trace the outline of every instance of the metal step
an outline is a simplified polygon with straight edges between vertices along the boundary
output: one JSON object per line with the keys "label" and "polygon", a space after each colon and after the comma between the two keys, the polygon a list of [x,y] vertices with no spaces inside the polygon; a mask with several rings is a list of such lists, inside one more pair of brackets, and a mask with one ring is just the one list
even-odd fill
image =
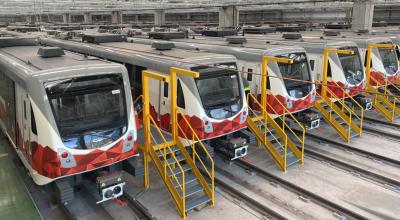
{"label": "metal step", "polygon": [[[158,157],[162,157],[164,152],[164,150],[158,150],[156,153],[156,154]],[[177,146],[173,146],[171,147],[170,147],[172,151],[172,152],[176,153],[174,152],[179,151],[179,148]],[[171,154],[171,151],[168,149],[165,150],[166,154],[167,155]]]}
{"label": "metal step", "polygon": [[[193,174],[189,174],[188,176],[186,173],[185,178],[185,186],[186,186],[194,181],[198,180],[197,179],[197,176]],[[174,184],[175,188],[179,188],[180,187],[175,181]],[[178,181],[181,177],[182,176],[177,176]]]}
{"label": "metal step", "polygon": [[350,138],[353,138],[359,136],[359,134],[355,132],[351,131],[350,132]]}
{"label": "metal step", "polygon": [[[197,193],[202,192],[203,192],[204,189],[203,189],[202,185],[198,184],[197,184],[193,186],[188,188],[187,190],[186,188],[185,194],[185,198],[186,198]],[[182,197],[182,192],[180,191],[178,191],[179,196]]]}
{"label": "metal step", "polygon": [[267,140],[272,143],[280,142],[281,141],[281,137],[275,133],[273,133],[273,135],[269,132],[265,135],[267,136]]}
{"label": "metal step", "polygon": [[287,167],[288,167],[297,163],[302,159],[297,157],[293,155],[291,157],[287,157],[286,166]]}
{"label": "metal step", "polygon": [[[184,156],[180,155],[175,155],[175,156],[179,163],[180,162],[185,160]],[[176,162],[174,158],[172,157],[168,159],[167,158],[167,163],[170,164],[174,164]],[[162,156],[160,159],[162,163],[164,159],[163,158]]]}
{"label": "metal step", "polygon": [[[175,167],[172,173],[171,170],[167,169],[167,173],[169,177],[170,175],[170,177],[174,174],[176,175],[181,174],[181,170],[177,165],[176,169]],[[191,170],[190,166],[188,164],[185,164],[181,165],[181,166],[184,172]]]}
{"label": "metal step", "polygon": [[212,200],[206,195],[203,195],[203,196],[187,201],[185,206],[185,210],[186,212],[193,209],[194,208],[203,204],[207,203]]}

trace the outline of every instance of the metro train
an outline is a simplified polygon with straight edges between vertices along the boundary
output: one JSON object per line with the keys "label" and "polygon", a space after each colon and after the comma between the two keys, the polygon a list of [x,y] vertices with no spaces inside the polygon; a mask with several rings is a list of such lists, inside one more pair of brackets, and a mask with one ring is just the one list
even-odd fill
{"label": "metro train", "polygon": [[[245,38],[254,45],[259,45],[263,44],[267,47],[273,45],[294,45],[299,46],[305,49],[309,57],[311,70],[314,80],[321,81],[322,79],[323,68],[324,50],[327,48],[343,50],[352,50],[353,54],[346,55],[344,54],[330,53],[328,59],[328,68],[327,72],[328,76],[327,87],[338,97],[345,97],[352,96],[364,109],[368,110],[372,108],[372,103],[370,99],[361,94],[366,86],[365,69],[362,63],[361,52],[356,43],[349,41],[337,40],[331,40],[311,35],[312,36],[303,36],[304,34],[290,34],[261,36],[253,35]],[[319,85],[317,89],[319,93],[321,89]]]}
{"label": "metro train", "polygon": [[[0,127],[6,135],[35,183],[39,185],[44,185],[91,171],[103,173],[95,176],[101,178],[105,172],[110,171],[107,176],[112,176],[116,169],[108,170],[112,166],[116,167],[124,160],[138,155],[137,134],[127,71],[123,66],[69,52],[65,52],[60,48],[39,46],[39,39],[30,37],[5,37],[0,39]],[[120,180],[111,185],[103,185],[99,188],[102,202],[122,194],[124,182]]]}
{"label": "metro train", "polygon": [[[319,115],[309,109],[314,105],[316,90],[311,74],[311,70],[306,52],[303,48],[296,46],[291,46],[271,45],[265,49],[257,49],[254,45],[245,43],[240,47],[234,44],[229,45],[220,39],[216,38],[204,38],[197,41],[189,39],[169,41],[177,47],[186,49],[207,51],[233,55],[238,58],[238,64],[244,78],[248,81],[251,93],[259,97],[261,96],[261,73],[261,61],[263,56],[272,56],[291,59],[295,62],[292,64],[285,64],[272,61],[268,62],[268,75],[267,88],[270,92],[267,97],[267,104],[266,109],[271,113],[278,116],[286,113],[283,108],[277,101],[281,102],[289,112],[294,113],[298,119],[305,124],[309,130],[319,126]],[[151,44],[157,41],[147,39],[129,38],[129,42],[138,43]],[[237,40],[240,38],[234,38],[233,40]]]}
{"label": "metro train", "polygon": [[[135,89],[131,92],[135,98],[140,96],[142,92],[142,70],[149,70],[163,74],[169,74],[170,68],[176,67],[200,72],[200,78],[194,79],[193,77],[178,75],[177,102],[178,109],[183,113],[200,139],[218,151],[222,152],[232,160],[245,156],[247,153],[248,139],[243,138],[241,131],[247,127],[247,121],[248,110],[241,78],[237,70],[237,60],[234,56],[178,49],[169,44],[161,44],[149,45],[121,42],[111,38],[95,39],[100,44],[86,44],[42,38],[41,42],[46,45],[58,46],[65,49],[106,59],[124,64],[128,70],[131,82]],[[150,80],[149,85],[151,114],[161,128],[170,132],[170,97],[168,83]],[[185,134],[179,134],[180,138],[193,136],[190,129],[185,129]],[[178,122],[181,126],[186,127],[184,120],[178,117]],[[95,36],[91,37],[104,37],[101,35]]]}
{"label": "metro train", "polygon": [[345,32],[334,34],[337,36],[332,36],[328,35],[324,36],[323,32],[317,31],[309,32],[302,33],[303,37],[300,40],[305,41],[310,38],[313,39],[317,38],[319,39],[323,38],[324,41],[346,41],[353,42],[357,45],[364,68],[366,68],[368,44],[393,44],[396,46],[390,49],[388,48],[372,48],[372,53],[371,60],[372,58],[370,77],[374,79],[369,81],[372,86],[381,86],[387,84],[391,84],[396,82],[400,76],[399,62],[398,61],[400,55],[398,42],[399,42],[398,38],[394,37],[378,37],[372,35],[366,34],[362,34],[351,32]]}

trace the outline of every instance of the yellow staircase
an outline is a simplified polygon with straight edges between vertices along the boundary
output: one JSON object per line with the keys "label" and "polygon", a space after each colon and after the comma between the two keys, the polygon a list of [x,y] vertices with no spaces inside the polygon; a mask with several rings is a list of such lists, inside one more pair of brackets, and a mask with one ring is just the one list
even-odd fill
{"label": "yellow staircase", "polygon": [[[249,106],[249,115],[247,122],[249,130],[253,133],[257,140],[258,145],[262,145],[271,155],[281,169],[285,172],[288,167],[299,162],[302,164],[304,163],[304,142],[305,130],[302,124],[296,120],[294,116],[286,109],[282,103],[280,103],[285,110],[285,114],[275,119],[271,116],[252,94],[248,94],[247,99]],[[301,128],[302,132],[300,135],[293,131],[289,124],[289,120],[295,123]]]}
{"label": "yellow staircase", "polygon": [[[191,126],[182,113],[177,110],[176,105],[171,105],[176,108],[172,110],[171,116],[175,111],[176,115],[171,120],[172,133],[168,133],[160,129],[154,119],[150,114],[148,86],[148,78],[158,79],[159,80],[170,81],[172,89],[176,87],[167,75],[162,75],[147,71],[143,71],[143,130],[139,130],[138,136],[144,137],[142,148],[144,156],[145,170],[145,187],[149,187],[148,156],[153,162],[157,171],[171,195],[182,217],[185,218],[188,211],[204,204],[209,204],[214,205],[214,161],[201,141],[197,136]],[[182,116],[185,126],[194,134],[190,137],[184,137],[185,143],[178,137],[177,132],[179,130],[184,134],[182,127],[178,124],[176,119],[178,115]],[[200,172],[199,166],[203,170]],[[175,90],[170,94],[174,94]],[[144,135],[140,135],[141,131]]]}
{"label": "yellow staircase", "polygon": [[[382,114],[385,118],[391,122],[395,122],[395,115],[400,116],[400,101],[397,97],[399,96],[400,92],[400,88],[394,84],[390,84],[392,85],[386,85],[378,87],[370,86],[367,87],[367,94],[371,97],[373,104],[374,108]],[[373,81],[377,82],[377,80],[371,76],[370,75],[370,80]]]}
{"label": "yellow staircase", "polygon": [[[326,96],[319,96],[320,99],[316,101],[315,106],[321,113],[326,122],[328,122],[339,134],[345,141],[350,142],[350,139],[357,136],[361,137],[362,132],[362,128],[364,113],[364,108],[360,105],[350,96],[346,97],[343,88],[342,91],[343,97],[339,98],[327,87],[325,87],[326,91]],[[358,115],[354,106],[350,107],[346,104],[346,99],[351,99],[361,111]]]}

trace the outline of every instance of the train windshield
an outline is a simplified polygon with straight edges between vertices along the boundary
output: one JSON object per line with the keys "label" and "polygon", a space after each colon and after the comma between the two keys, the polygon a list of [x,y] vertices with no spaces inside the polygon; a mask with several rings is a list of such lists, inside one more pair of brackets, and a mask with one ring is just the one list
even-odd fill
{"label": "train windshield", "polygon": [[123,79],[121,74],[109,74],[107,75],[101,75],[84,77],[80,77],[63,80],[49,82],[45,83],[46,90],[53,113],[62,139],[67,147],[79,149],[91,149],[104,146],[117,140],[127,130],[127,117],[125,97],[124,92]]}
{"label": "train windshield", "polygon": [[288,54],[280,55],[276,57],[292,59],[293,63],[292,64],[278,63],[279,68],[281,75],[284,79],[283,79],[287,90],[290,96],[296,98],[301,98],[307,96],[311,92],[312,88],[311,79],[311,75],[306,55],[305,53],[290,53]]}
{"label": "train windshield", "polygon": [[196,84],[201,100],[202,104],[205,110],[207,115],[212,118],[219,119],[230,117],[234,115],[241,110],[242,106],[242,101],[240,85],[239,75],[236,69],[236,64],[233,68],[233,66],[229,69],[219,67],[199,68],[192,68],[192,70],[200,72],[200,77],[194,80]]}
{"label": "train windshield", "polygon": [[398,68],[398,63],[397,56],[395,50],[395,49],[382,48],[378,48],[382,61],[384,67],[386,72],[386,74],[391,75],[395,74],[397,72]]}
{"label": "train windshield", "polygon": [[346,79],[349,84],[356,85],[362,82],[364,79],[363,69],[359,53],[357,47],[343,47],[342,50],[350,50],[354,52],[354,54],[338,54]]}

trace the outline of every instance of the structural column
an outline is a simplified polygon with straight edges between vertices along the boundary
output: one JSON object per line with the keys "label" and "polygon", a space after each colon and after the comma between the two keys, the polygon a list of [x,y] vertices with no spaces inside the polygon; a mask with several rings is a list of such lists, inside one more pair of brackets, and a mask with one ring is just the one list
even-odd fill
{"label": "structural column", "polygon": [[239,24],[239,11],[236,6],[225,6],[227,7],[223,7],[219,8],[219,27],[237,27]]}
{"label": "structural column", "polygon": [[29,23],[35,23],[36,19],[35,21],[36,17],[33,15],[26,15],[26,22]]}
{"label": "structural column", "polygon": [[112,15],[111,19],[111,22],[114,24],[118,24],[122,23],[122,12],[118,11],[113,11],[111,17]]}
{"label": "structural column", "polygon": [[163,10],[156,10],[154,16],[154,25],[156,26],[160,26],[165,25],[165,11]]}
{"label": "structural column", "polygon": [[352,13],[352,29],[355,30],[367,30],[371,31],[372,27],[373,16],[374,8],[374,1],[372,0],[354,0],[353,8]]}
{"label": "structural column", "polygon": [[62,15],[63,19],[63,23],[70,23],[70,15],[68,14],[64,14]]}
{"label": "structural column", "polygon": [[84,14],[84,23],[87,24],[91,24],[92,22],[92,17],[91,13],[87,12],[85,13]]}

